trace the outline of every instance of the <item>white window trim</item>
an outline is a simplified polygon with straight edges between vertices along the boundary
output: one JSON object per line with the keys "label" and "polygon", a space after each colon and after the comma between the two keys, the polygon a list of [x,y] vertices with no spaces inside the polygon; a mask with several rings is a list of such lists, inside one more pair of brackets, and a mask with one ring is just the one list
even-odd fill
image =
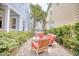
{"label": "white window trim", "polygon": [[[17,29],[17,18],[13,16],[13,17],[10,18],[11,21],[10,23],[11,26],[10,27],[11,30],[15,30]],[[12,24],[11,23],[12,23],[12,19],[16,18],[14,19],[16,19],[16,28],[14,29],[12,28]]]}

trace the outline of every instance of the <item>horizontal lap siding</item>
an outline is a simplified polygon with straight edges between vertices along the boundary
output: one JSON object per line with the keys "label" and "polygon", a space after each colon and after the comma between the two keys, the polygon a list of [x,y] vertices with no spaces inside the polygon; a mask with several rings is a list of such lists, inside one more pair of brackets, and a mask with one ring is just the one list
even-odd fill
{"label": "horizontal lap siding", "polygon": [[52,4],[52,6],[51,6],[53,14],[52,15],[52,20],[54,20],[54,25],[56,26],[60,26],[66,24],[71,24],[76,22],[79,21],[79,4],[77,4],[71,3],[73,4],[69,3],[71,4],[65,3],[67,4],[62,3],[64,4],[55,5],[57,4]]}
{"label": "horizontal lap siding", "polygon": [[[29,28],[28,24],[29,25],[31,19],[30,18],[29,8],[30,8],[28,3],[10,3],[9,5],[11,6],[19,13],[21,21],[20,22],[20,27],[21,25],[20,29],[21,27],[23,31],[23,25],[24,27],[24,31],[28,31],[29,29],[27,28]],[[24,25],[23,23],[24,20]]]}
{"label": "horizontal lap siding", "polygon": [[8,5],[10,5],[18,11],[22,18],[27,19],[25,18],[29,18],[26,16],[29,14],[28,11],[28,7],[29,7],[27,3],[26,4],[22,3],[11,3]]}

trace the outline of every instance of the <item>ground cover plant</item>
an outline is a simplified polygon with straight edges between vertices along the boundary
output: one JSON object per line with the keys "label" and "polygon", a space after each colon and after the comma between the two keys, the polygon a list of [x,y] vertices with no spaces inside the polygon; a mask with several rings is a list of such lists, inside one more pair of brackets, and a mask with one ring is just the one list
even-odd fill
{"label": "ground cover plant", "polygon": [[[23,43],[27,41],[27,39],[28,39],[32,36],[32,32],[7,32],[9,33],[5,32],[0,32],[0,55],[5,55],[3,56],[9,55],[13,55],[15,50],[20,47]],[[17,52],[16,50],[15,54]]]}

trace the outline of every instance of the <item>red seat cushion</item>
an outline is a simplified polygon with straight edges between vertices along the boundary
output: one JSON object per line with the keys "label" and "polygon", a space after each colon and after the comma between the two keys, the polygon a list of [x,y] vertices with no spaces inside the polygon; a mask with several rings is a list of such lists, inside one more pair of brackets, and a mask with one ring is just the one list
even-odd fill
{"label": "red seat cushion", "polygon": [[38,46],[39,48],[39,42],[34,42],[33,40],[32,45],[32,47],[36,49]]}

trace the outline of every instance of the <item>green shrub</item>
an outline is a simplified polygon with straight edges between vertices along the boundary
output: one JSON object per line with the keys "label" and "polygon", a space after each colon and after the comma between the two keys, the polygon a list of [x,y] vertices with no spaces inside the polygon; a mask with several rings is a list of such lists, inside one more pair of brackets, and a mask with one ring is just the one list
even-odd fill
{"label": "green shrub", "polygon": [[75,23],[74,30],[76,37],[77,40],[79,40],[79,22],[77,23]]}
{"label": "green shrub", "polygon": [[68,25],[64,25],[64,26],[56,28],[51,29],[46,32],[48,33],[52,33],[56,35],[57,36],[57,40],[56,41],[60,43],[58,44],[63,44],[63,38],[66,37],[64,38],[69,37],[70,39],[71,35],[71,32],[72,26]]}
{"label": "green shrub", "polygon": [[71,49],[75,49],[77,45],[78,41],[76,39],[70,38],[63,38],[63,45],[67,48]]}
{"label": "green shrub", "polygon": [[4,32],[0,32],[0,55],[11,55],[12,54],[12,50],[17,48],[22,44],[25,42],[26,42],[26,40],[30,38],[32,35],[32,33],[30,32],[8,32],[10,33]]}
{"label": "green shrub", "polygon": [[75,51],[74,55],[79,56],[79,45],[75,50]]}
{"label": "green shrub", "polygon": [[79,55],[79,47],[78,49],[79,45],[79,22],[77,23],[76,23],[73,25],[63,25],[63,26],[51,29],[48,30],[47,33],[52,33],[56,35],[57,36],[57,40],[56,41],[60,44],[65,45],[63,46],[69,49],[72,49],[75,53],[75,55]]}
{"label": "green shrub", "polygon": [[75,22],[74,29],[75,37],[78,42],[78,45],[77,43],[75,50],[74,48],[75,52],[75,55],[79,55],[79,22],[77,22],[76,24]]}

